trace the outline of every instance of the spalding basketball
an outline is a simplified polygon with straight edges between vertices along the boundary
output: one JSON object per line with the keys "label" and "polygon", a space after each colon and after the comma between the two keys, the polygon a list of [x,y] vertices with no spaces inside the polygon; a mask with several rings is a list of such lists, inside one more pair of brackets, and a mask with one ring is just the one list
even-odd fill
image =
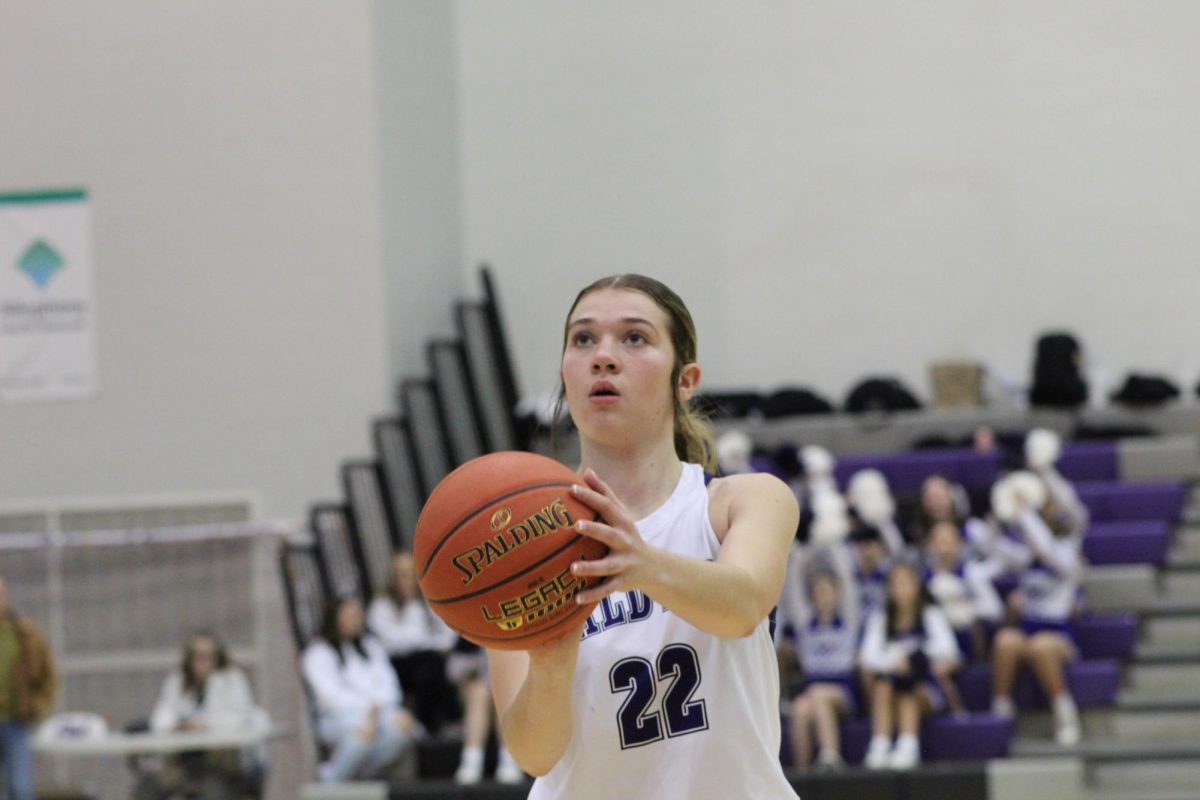
{"label": "spalding basketball", "polygon": [[497,452],[468,461],[445,477],[432,492],[420,514],[414,537],[413,554],[422,591],[431,608],[460,636],[481,646],[500,649],[528,649],[580,623],[596,604],[578,605],[574,596],[589,585],[589,579],[573,576],[569,567],[575,560],[593,560],[605,556],[608,547],[575,531],[576,520],[598,518],[592,509],[571,496],[571,485],[583,482],[570,469],[549,458],[526,452]]}

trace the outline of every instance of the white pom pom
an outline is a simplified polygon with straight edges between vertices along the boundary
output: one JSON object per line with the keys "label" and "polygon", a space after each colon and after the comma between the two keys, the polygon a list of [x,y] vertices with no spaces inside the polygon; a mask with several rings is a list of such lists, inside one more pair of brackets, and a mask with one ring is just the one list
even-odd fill
{"label": "white pom pom", "polygon": [[876,527],[880,527],[891,521],[895,514],[895,503],[883,474],[876,469],[864,469],[854,474],[850,480],[847,491],[848,499],[863,520]]}
{"label": "white pom pom", "polygon": [[804,468],[806,478],[810,479],[830,477],[833,473],[835,462],[831,453],[825,448],[814,445],[804,446],[801,452],[801,461]]}
{"label": "white pom pom", "polygon": [[886,479],[878,469],[868,468],[854,473],[848,482],[847,493],[849,499],[852,504],[857,504],[860,498],[870,495],[891,495]]}
{"label": "white pom pom", "polygon": [[1025,455],[1028,466],[1033,469],[1043,469],[1053,466],[1058,460],[1061,454],[1061,439],[1057,433],[1047,429],[1039,428],[1030,431],[1025,441]]}
{"label": "white pom pom", "polygon": [[750,458],[753,448],[752,440],[747,434],[739,430],[731,430],[720,437],[716,442],[717,457],[723,472],[730,474],[751,472]]}
{"label": "white pom pom", "polygon": [[815,545],[835,543],[843,540],[851,529],[844,499],[834,491],[823,490],[814,493],[811,502],[814,517],[810,533],[810,542]]}
{"label": "white pom pom", "polygon": [[1018,471],[1009,474],[994,485],[992,492],[992,511],[1001,522],[1012,523],[1028,508],[1040,509],[1045,503],[1047,498],[1046,486],[1038,476],[1028,471]]}

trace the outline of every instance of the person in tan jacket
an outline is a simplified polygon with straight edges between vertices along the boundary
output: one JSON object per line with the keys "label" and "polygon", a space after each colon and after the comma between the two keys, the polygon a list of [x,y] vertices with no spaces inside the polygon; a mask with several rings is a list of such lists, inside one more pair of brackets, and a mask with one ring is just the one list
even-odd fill
{"label": "person in tan jacket", "polygon": [[44,636],[29,618],[17,615],[11,607],[5,582],[0,577],[0,758],[9,800],[33,800],[32,775],[32,754],[29,741],[31,727],[49,713],[55,701],[58,685],[52,657]]}

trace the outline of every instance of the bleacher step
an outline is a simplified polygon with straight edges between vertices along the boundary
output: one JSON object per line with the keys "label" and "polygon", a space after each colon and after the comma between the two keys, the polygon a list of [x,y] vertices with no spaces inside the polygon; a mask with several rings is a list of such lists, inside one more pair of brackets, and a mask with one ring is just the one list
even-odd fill
{"label": "bleacher step", "polygon": [[[1200,708],[1168,708],[1153,707],[1148,710],[1119,706],[1115,708],[1081,709],[1081,720],[1085,738],[1090,741],[1122,742],[1167,741],[1184,738],[1200,739]],[[1021,711],[1016,722],[1016,736],[1023,739],[1051,741],[1054,727],[1052,714],[1045,711]]]}
{"label": "bleacher step", "polygon": [[1148,664],[1134,663],[1128,667],[1125,674],[1126,688],[1122,693],[1128,691],[1138,694],[1150,694],[1178,699],[1200,699],[1200,671],[1195,664]]}
{"label": "bleacher step", "polygon": [[1104,611],[1125,610],[1155,604],[1160,598],[1156,569],[1151,564],[1115,565],[1093,566],[1086,571],[1083,583],[1088,600],[1089,609],[1093,611]]}
{"label": "bleacher step", "polygon": [[1188,570],[1165,569],[1161,576],[1161,583],[1165,599],[1172,601],[1184,603],[1188,602],[1200,604],[1200,572]]}
{"label": "bleacher step", "polygon": [[1150,648],[1145,652],[1165,648],[1175,651],[1182,649],[1200,649],[1200,616],[1158,616],[1145,619],[1142,626],[1142,638],[1137,650],[1138,654],[1142,653],[1144,648]]}
{"label": "bleacher step", "polygon": [[1200,788],[1200,758],[1193,759],[1134,761],[1111,761],[1090,765],[1088,772],[1089,785],[1102,792],[1113,793],[1136,793],[1140,797],[1151,796],[1155,793],[1170,793],[1191,791],[1193,799]]}

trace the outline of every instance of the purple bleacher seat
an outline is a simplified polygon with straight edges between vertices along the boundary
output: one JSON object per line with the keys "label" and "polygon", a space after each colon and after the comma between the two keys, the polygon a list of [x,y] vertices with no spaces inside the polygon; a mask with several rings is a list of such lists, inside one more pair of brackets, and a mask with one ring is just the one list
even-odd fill
{"label": "purple bleacher seat", "polygon": [[999,453],[978,453],[970,452],[968,456],[964,456],[961,460],[958,480],[966,489],[990,487],[1001,475],[1001,457]]}
{"label": "purple bleacher seat", "polygon": [[1114,441],[1092,442],[1070,443],[1063,446],[1062,455],[1056,466],[1058,470],[1064,477],[1073,482],[1086,481],[1101,481],[1110,482],[1118,480],[1117,447]]}
{"label": "purple bleacher seat", "polygon": [[926,721],[922,729],[922,758],[926,760],[967,760],[1000,758],[1008,756],[1014,725],[1013,721],[985,713],[968,715],[963,717],[949,716],[936,717]]}
{"label": "purple bleacher seat", "polygon": [[1135,649],[1138,635],[1138,617],[1131,613],[1104,614],[1087,615],[1074,620],[1072,628],[1083,659],[1115,659],[1126,660],[1132,657]]}
{"label": "purple bleacher seat", "polygon": [[[983,712],[959,718],[947,715],[929,718],[923,722],[921,732],[922,760],[971,760],[1007,757],[1013,732],[1013,722]],[[840,732],[843,759],[848,763],[862,763],[871,735],[871,721],[867,718],[842,721]]]}
{"label": "purple bleacher seat", "polygon": [[1087,507],[1094,521],[1141,520],[1157,520],[1178,521],[1181,517],[1186,494],[1186,485],[1181,481],[1137,484],[1125,484],[1113,482],[1079,483],[1076,488],[1080,498]]}
{"label": "purple bleacher seat", "polygon": [[874,468],[883,473],[894,493],[915,493],[929,476],[937,474],[968,487],[988,487],[999,475],[1000,458],[998,454],[978,453],[970,449],[958,448],[885,454],[859,455],[839,457],[834,475],[840,486],[846,486],[851,476],[862,469]]}
{"label": "purple bleacher seat", "polygon": [[[1079,661],[1068,665],[1066,669],[1066,677],[1073,696],[1080,707],[1105,707],[1114,705],[1119,684],[1119,665],[1114,661],[1105,659]],[[985,711],[990,709],[992,696],[992,681],[990,664],[972,664],[960,671],[957,682],[965,706],[972,711]],[[1029,669],[1025,666],[1019,673],[1014,691],[1014,700],[1020,708],[1043,707],[1047,705],[1045,697]]]}
{"label": "purple bleacher seat", "polygon": [[1091,564],[1164,564],[1167,558],[1170,536],[1170,524],[1164,521],[1130,521],[1126,522],[1105,522],[1093,523],[1085,534],[1082,546],[1084,555]]}
{"label": "purple bleacher seat", "polygon": [[860,764],[864,758],[871,735],[871,723],[868,717],[852,719],[844,719],[840,726],[840,732],[842,756],[847,763]]}

